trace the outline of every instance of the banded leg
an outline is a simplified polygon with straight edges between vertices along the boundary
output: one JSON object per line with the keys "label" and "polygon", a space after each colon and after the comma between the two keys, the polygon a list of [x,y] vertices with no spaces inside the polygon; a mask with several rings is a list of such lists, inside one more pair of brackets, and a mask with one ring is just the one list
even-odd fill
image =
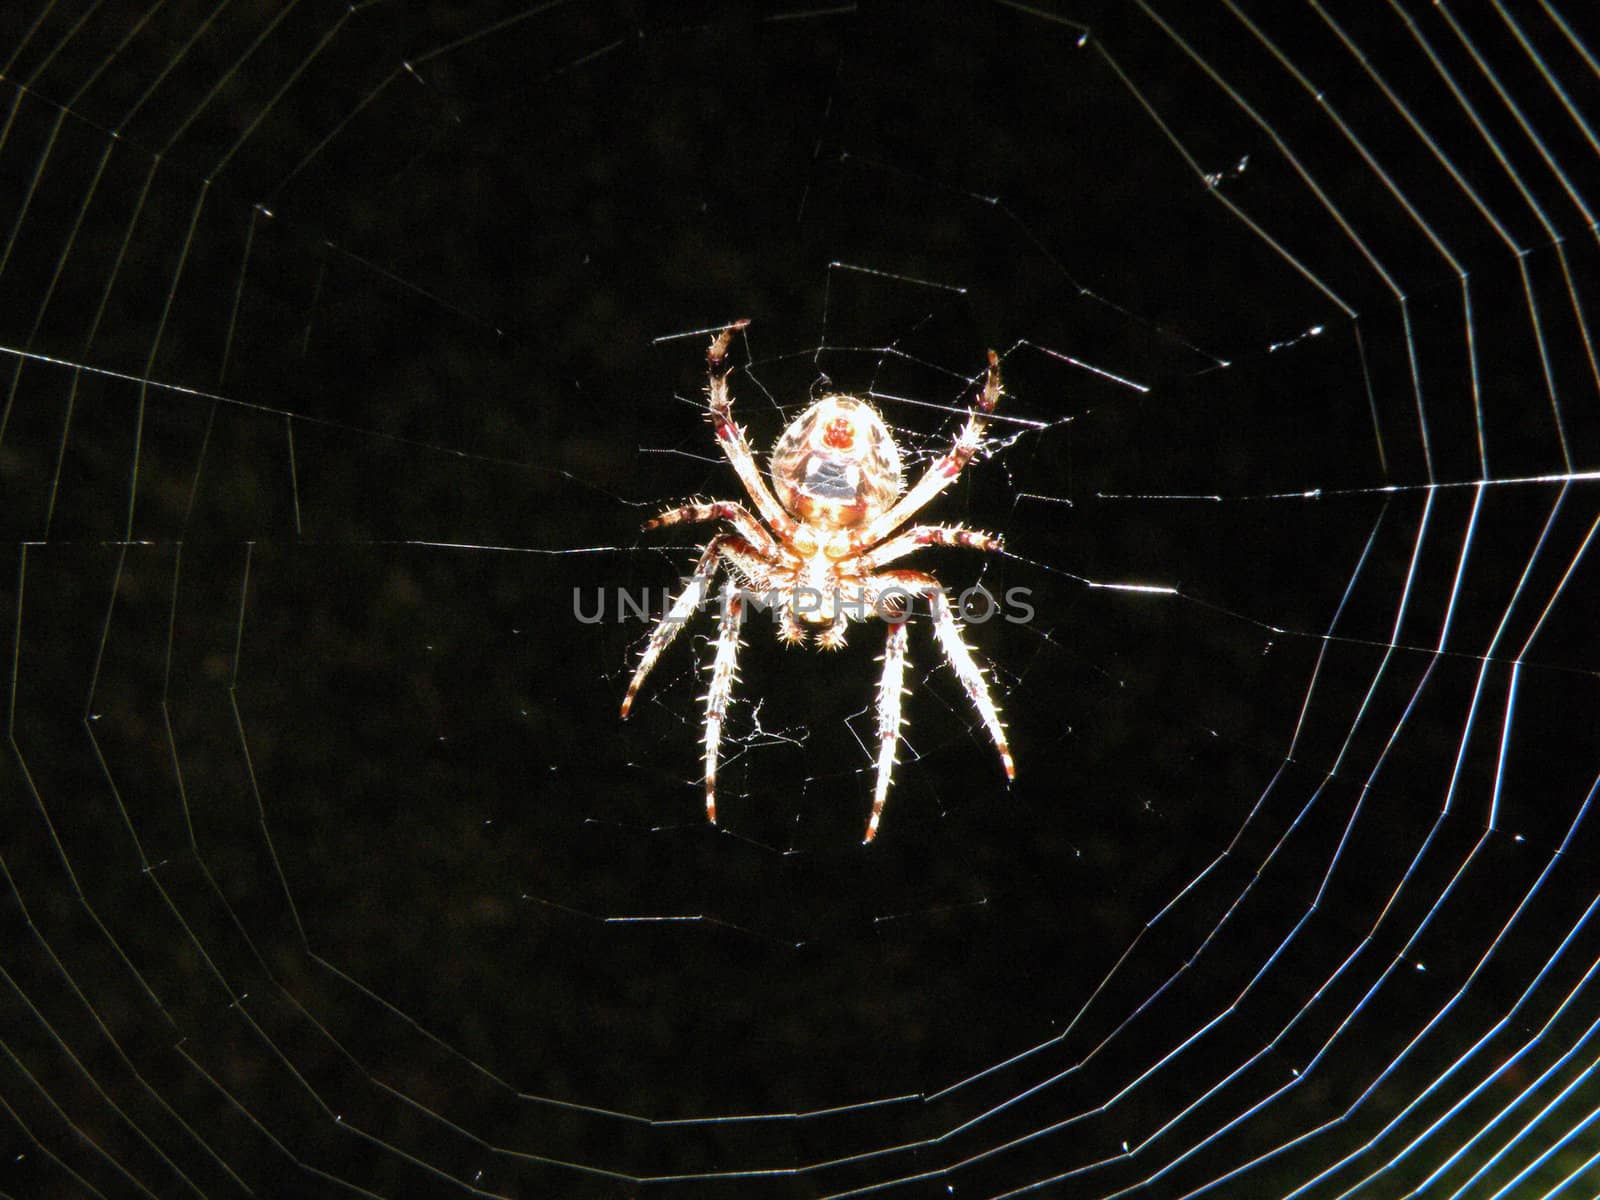
{"label": "banded leg", "polygon": [[659,657],[677,636],[704,598],[706,587],[715,572],[720,555],[734,543],[745,544],[736,535],[724,534],[714,538],[707,544],[689,582],[654,628],[622,702],[620,715],[624,720],[628,717],[633,703],[646,677]]}
{"label": "banded leg", "polygon": [[724,583],[716,653],[712,670],[712,680],[706,699],[705,752],[705,788],[707,819],[712,824],[716,823],[715,788],[721,732],[735,677],[737,653],[740,646],[740,629],[743,617],[743,600],[732,581]]}
{"label": "banded leg", "polygon": [[990,692],[984,671],[965,642],[948,599],[942,589],[936,589],[931,595],[935,634],[947,661],[960,680],[970,700],[982,719],[996,747],[1008,780],[1015,778],[1015,767],[998,710]]}
{"label": "banded leg", "polygon": [[1003,551],[1003,542],[1000,536],[958,525],[918,525],[910,528],[880,544],[860,556],[859,569],[870,573],[920,548],[932,545],[964,548],[993,553]]}
{"label": "banded leg", "polygon": [[889,789],[903,722],[902,712],[903,682],[907,656],[907,626],[905,622],[890,624],[883,661],[884,665],[878,700],[879,742],[874,802],[863,842],[870,843],[876,836]]}
{"label": "banded leg", "polygon": [[749,325],[748,319],[735,322],[721,331],[712,341],[707,353],[709,412],[718,442],[760,514],[780,537],[787,538],[796,530],[796,522],[781,506],[762,477],[743,430],[731,419],[732,402],[726,379],[731,369],[724,362],[733,334]]}
{"label": "banded leg", "polygon": [[777,556],[779,552],[777,544],[765,528],[741,504],[724,501],[714,501],[705,503],[692,503],[673,508],[661,513],[645,522],[641,528],[646,531],[681,523],[703,522],[717,520],[729,520],[744,537],[768,556]]}
{"label": "banded leg", "polygon": [[1015,767],[999,712],[991,694],[985,672],[962,636],[959,625],[944,589],[934,577],[923,572],[903,569],[884,572],[869,578],[869,592],[876,597],[881,610],[898,594],[921,595],[928,598],[933,620],[933,632],[948,664],[959,680],[995,745],[1008,779],[1015,779]]}
{"label": "banded leg", "polygon": [[885,538],[924,507],[958,477],[980,445],[986,416],[994,410],[1002,393],[998,355],[991,349],[988,353],[988,366],[985,384],[951,450],[934,462],[916,484],[889,510],[862,526],[852,538],[852,544],[857,547],[869,546]]}

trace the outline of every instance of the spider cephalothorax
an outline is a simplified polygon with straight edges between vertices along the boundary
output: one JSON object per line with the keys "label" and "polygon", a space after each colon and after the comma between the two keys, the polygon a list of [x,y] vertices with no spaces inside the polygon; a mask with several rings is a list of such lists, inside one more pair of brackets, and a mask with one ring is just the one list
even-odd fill
{"label": "spider cephalothorax", "polygon": [[842,647],[849,620],[881,618],[890,626],[878,699],[879,744],[874,802],[864,840],[871,842],[879,827],[900,736],[909,600],[922,596],[929,605],[936,639],[995,743],[1008,778],[1014,777],[1014,765],[985,674],[966,645],[949,601],[935,577],[922,571],[882,568],[926,545],[957,546],[991,552],[1001,550],[1000,538],[956,525],[901,527],[955,480],[977,450],[986,417],[1002,394],[998,356],[991,349],[983,389],[950,450],[932,463],[911,490],[905,491],[900,452],[887,425],[871,404],[849,395],[826,395],[789,424],[770,456],[771,490],[762,478],[743,432],[733,421],[724,360],[733,334],[749,323],[742,320],[720,331],[708,349],[709,413],[718,442],[766,524],[736,502],[697,503],[670,509],[646,523],[646,529],[683,522],[725,520],[737,531],[718,534],[705,545],[691,581],[652,631],[621,706],[625,718],[647,674],[693,612],[721,567],[733,577],[722,584],[720,624],[705,722],[705,790],[708,821],[716,822],[715,782],[722,725],[732,687],[747,590],[756,592],[779,613],[778,636],[790,644],[804,643],[808,624],[820,648]]}

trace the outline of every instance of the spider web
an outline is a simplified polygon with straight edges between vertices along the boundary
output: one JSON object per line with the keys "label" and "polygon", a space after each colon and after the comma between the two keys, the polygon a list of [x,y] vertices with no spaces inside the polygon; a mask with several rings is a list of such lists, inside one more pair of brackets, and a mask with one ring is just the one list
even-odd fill
{"label": "spider web", "polygon": [[[1579,4],[837,6],[323,5],[31,4],[0,17],[0,354],[9,375],[0,420],[9,651],[0,989],[0,1191],[3,1195],[1576,1196],[1600,1193],[1597,877],[1597,231],[1600,35]],[[983,729],[916,623],[906,741],[879,841],[864,848],[881,626],[858,625],[839,655],[786,650],[752,620],[725,751],[719,828],[705,825],[696,783],[709,618],[673,646],[626,725],[615,712],[647,624],[617,617],[616,589],[651,590],[651,612],[693,562],[698,531],[640,534],[642,517],[691,495],[741,498],[703,419],[704,331],[737,317],[735,405],[760,451],[823,389],[872,396],[917,471],[949,445],[990,345],[1003,354],[1007,394],[968,473],[923,515],[1003,533],[1006,554],[930,550],[912,560],[952,588],[1023,589],[1031,614],[969,625],[1008,722],[1020,774],[1007,789]]]}

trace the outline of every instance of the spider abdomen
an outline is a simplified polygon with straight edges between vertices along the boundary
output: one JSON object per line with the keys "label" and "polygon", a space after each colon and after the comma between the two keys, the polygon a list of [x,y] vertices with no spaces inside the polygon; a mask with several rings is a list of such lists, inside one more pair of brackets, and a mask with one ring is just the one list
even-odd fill
{"label": "spider abdomen", "polygon": [[849,395],[829,395],[812,405],[788,426],[773,449],[770,468],[776,496],[786,510],[799,519],[821,529],[835,530],[857,526],[890,508],[904,489],[900,455],[886,423],[870,404]]}

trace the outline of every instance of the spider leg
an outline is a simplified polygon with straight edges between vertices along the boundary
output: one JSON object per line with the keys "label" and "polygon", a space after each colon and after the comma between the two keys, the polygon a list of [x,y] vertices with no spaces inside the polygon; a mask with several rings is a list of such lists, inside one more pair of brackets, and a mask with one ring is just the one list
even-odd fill
{"label": "spider leg", "polygon": [[782,589],[779,594],[778,605],[779,612],[778,635],[780,641],[792,645],[803,644],[806,635],[803,623],[793,610],[791,593],[789,589]]}
{"label": "spider leg", "polygon": [[890,623],[878,698],[879,744],[873,807],[863,840],[867,844],[875,838],[889,789],[903,722],[901,714],[907,643],[907,624],[903,620]]}
{"label": "spider leg", "polygon": [[721,731],[735,676],[737,652],[741,644],[740,632],[743,616],[743,599],[731,581],[724,584],[717,647],[712,670],[712,680],[706,699],[705,747],[705,787],[707,820],[716,824],[715,787]]}
{"label": "spider leg", "polygon": [[765,528],[741,504],[724,501],[714,501],[706,503],[690,503],[667,510],[645,522],[642,527],[646,531],[679,523],[702,522],[723,519],[730,521],[746,539],[768,556],[777,556],[778,545]]}
{"label": "spider leg", "polygon": [[737,554],[740,549],[754,550],[737,535],[724,534],[716,536],[707,544],[689,582],[676,598],[667,613],[656,623],[621,705],[621,718],[627,718],[635,698],[648,674],[659,657],[677,636],[704,598],[706,586],[716,570],[719,558],[726,553]]}
{"label": "spider leg", "polygon": [[832,650],[841,648],[845,645],[846,639],[848,619],[844,612],[840,611],[823,631],[817,635],[816,642],[817,648]]}
{"label": "spider leg", "polygon": [[998,354],[992,349],[988,353],[986,381],[974,408],[969,409],[968,419],[948,452],[933,463],[921,478],[889,510],[863,525],[852,538],[852,544],[859,548],[879,542],[908,520],[954,482],[975,453],[980,443],[986,415],[995,409],[1002,392]]}
{"label": "spider leg", "polygon": [[993,553],[1003,550],[1003,540],[997,535],[975,530],[957,524],[940,526],[926,525],[914,526],[866,551],[859,556],[859,569],[871,572],[924,546],[933,545],[958,547]]}
{"label": "spider leg", "polygon": [[934,634],[947,662],[960,681],[995,745],[1008,779],[1015,779],[1015,767],[999,712],[991,694],[984,670],[963,638],[953,610],[943,588],[935,578],[921,571],[892,570],[872,577],[870,581],[880,607],[895,593],[926,596],[929,600],[934,624]]}
{"label": "spider leg", "polygon": [[781,506],[762,477],[743,430],[731,419],[732,402],[727,380],[732,367],[725,364],[726,353],[734,333],[746,327],[749,320],[740,320],[725,328],[713,339],[707,353],[709,412],[719,444],[760,514],[782,539],[792,536],[797,526],[795,521]]}
{"label": "spider leg", "polygon": [[1015,778],[1015,767],[998,710],[990,692],[984,672],[964,640],[948,599],[941,588],[931,593],[934,619],[934,633],[949,664],[960,680],[969,698],[981,717],[996,747],[1008,780]]}

